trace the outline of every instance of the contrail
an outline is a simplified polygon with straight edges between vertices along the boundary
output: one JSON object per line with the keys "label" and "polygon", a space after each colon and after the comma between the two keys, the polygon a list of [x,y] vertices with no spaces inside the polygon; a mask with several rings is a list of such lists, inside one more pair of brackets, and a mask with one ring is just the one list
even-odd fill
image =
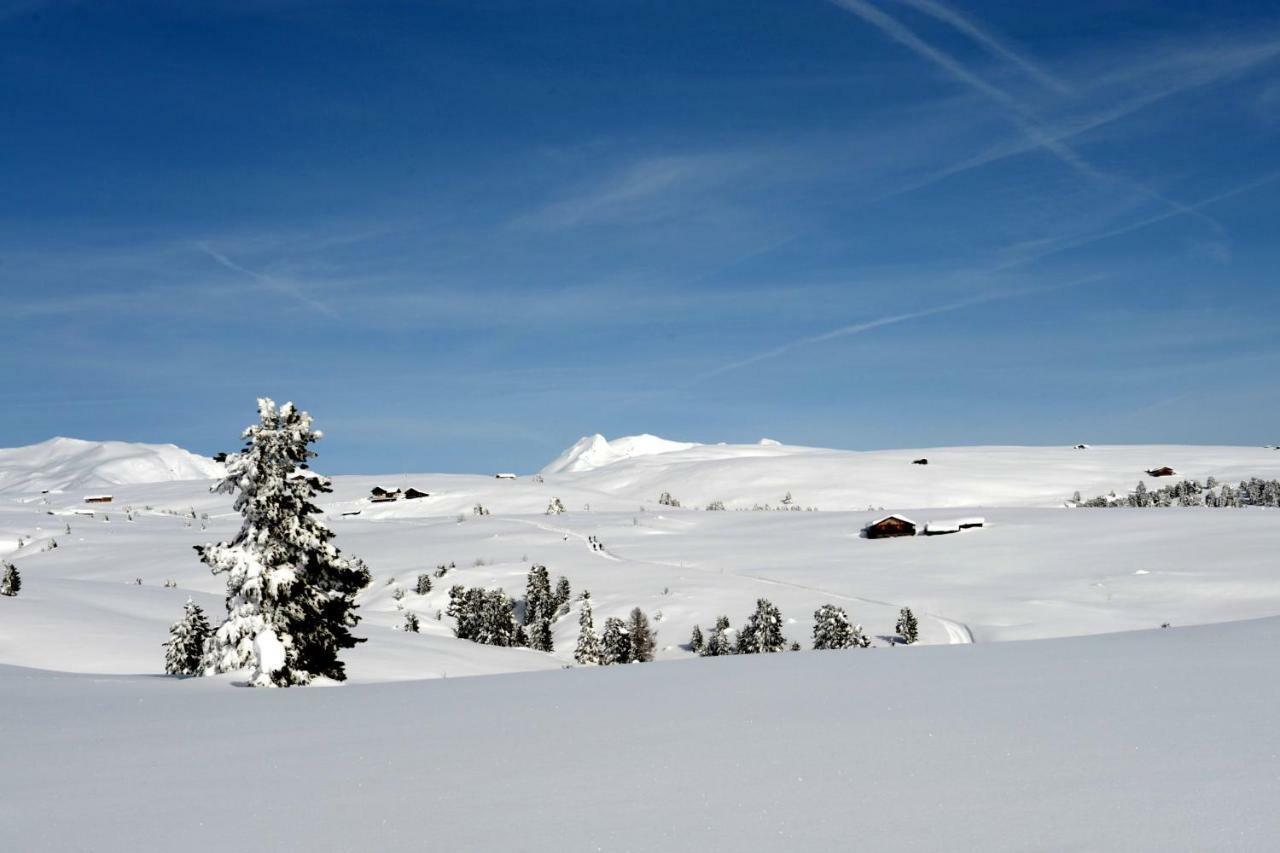
{"label": "contrail", "polygon": [[844,326],[815,335],[800,338],[743,359],[729,363],[694,376],[686,385],[687,387],[717,376],[766,360],[774,358],[798,348],[838,338],[857,335],[879,328],[926,317],[948,313],[981,304],[1049,292],[1098,280],[1102,276],[1095,275],[1061,285],[1000,291],[955,301],[919,311],[901,313],[872,320]]}
{"label": "contrail", "polygon": [[[918,55],[941,68],[957,80],[984,95],[1012,112],[1015,123],[1038,146],[1048,151],[1064,163],[1087,177],[1102,181],[1115,181],[1116,177],[1100,171],[1054,135],[1041,128],[1035,114],[1010,94],[984,80],[948,54],[928,44],[902,23],[864,0],[829,0],[834,4],[860,17]],[[1201,218],[1221,234],[1226,232],[1216,221],[1131,179],[1120,178],[1121,181],[1139,193],[1178,211]]]}
{"label": "contrail", "polygon": [[249,277],[275,291],[289,296],[310,308],[330,317],[339,316],[331,307],[309,296],[295,284],[246,268],[204,243],[198,243],[197,248],[217,263],[225,268]]}
{"label": "contrail", "polygon": [[992,53],[1015,65],[1044,86],[1064,95],[1072,93],[1072,89],[1063,82],[1046,72],[1034,63],[1017,53],[970,20],[949,7],[933,0],[899,0],[897,1],[948,24],[980,44]]}

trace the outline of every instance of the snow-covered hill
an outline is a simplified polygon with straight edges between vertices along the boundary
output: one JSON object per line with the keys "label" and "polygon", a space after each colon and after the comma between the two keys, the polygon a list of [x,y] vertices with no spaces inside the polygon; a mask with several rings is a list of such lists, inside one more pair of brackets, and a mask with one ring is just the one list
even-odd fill
{"label": "snow-covered hill", "polygon": [[1115,491],[1124,495],[1142,479],[1152,488],[1159,483],[1145,472],[1167,465],[1177,473],[1163,482],[1213,477],[1231,483],[1251,476],[1280,477],[1280,452],[1270,448],[1142,445],[1077,448],[1008,446],[931,448],[858,452],[784,445],[767,440],[751,445],[685,444],[648,436],[625,437],[607,443],[600,435],[581,439],[543,471],[569,486],[636,501],[652,501],[667,491],[688,507],[700,508],[720,500],[731,510],[778,504],[790,492],[794,504],[826,510],[858,510],[873,507],[1059,507],[1077,491],[1087,498]]}
{"label": "snow-covered hill", "polygon": [[426,682],[270,691],[226,689],[226,679],[72,676],[0,667],[0,812],[6,849],[17,851],[328,853],[332,851],[597,851],[735,853],[860,849],[880,851],[1260,851],[1274,849],[1280,825],[1275,804],[1280,680],[1274,678],[1280,621],[1274,620],[1027,643],[792,654]]}
{"label": "snow-covered hill", "polygon": [[542,469],[542,475],[590,471],[622,460],[657,455],[690,449],[699,446],[694,443],[672,441],[647,434],[624,437],[609,442],[600,433],[580,439],[567,449],[555,460]]}
{"label": "snow-covered hill", "polygon": [[186,480],[204,480],[221,476],[224,467],[210,459],[193,454],[172,444],[156,445],[115,441],[89,441],[57,437],[34,445],[0,450],[0,493],[16,494],[35,493],[46,490],[84,490],[101,489],[121,485]]}

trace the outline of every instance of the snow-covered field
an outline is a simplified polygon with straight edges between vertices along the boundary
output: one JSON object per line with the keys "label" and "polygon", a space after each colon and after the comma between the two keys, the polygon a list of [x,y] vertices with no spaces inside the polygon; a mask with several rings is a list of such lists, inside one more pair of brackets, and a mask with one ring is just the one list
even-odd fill
{"label": "snow-covered field", "polygon": [[[22,593],[0,603],[0,832],[25,850],[220,850],[226,819],[253,831],[251,849],[329,850],[404,849],[707,850],[802,849],[839,844],[875,849],[1265,849],[1280,826],[1273,803],[1280,773],[1274,718],[1280,615],[1280,509],[1073,509],[1065,501],[1181,479],[1280,478],[1280,451],[1245,447],[942,448],[858,453],[777,445],[699,445],[639,436],[613,442],[586,437],[535,477],[420,475],[338,477],[321,506],[342,550],[365,559],[375,580],[359,598],[363,644],[345,655],[352,685],[289,691],[229,690],[230,679],[163,679],[163,641],[189,595],[218,620],[224,584],[197,561],[192,545],[230,538],[240,525],[228,497],[208,493],[220,466],[172,447],[58,441],[0,452],[0,556],[21,568]],[[530,565],[541,563],[593,596],[596,624],[641,606],[658,632],[658,659],[685,663],[459,680],[457,676],[559,670],[572,662],[578,610],[555,622],[553,654],[457,641],[443,612],[451,584],[500,586],[520,598]],[[780,606],[787,637],[809,648],[814,610],[828,602],[845,608],[873,637],[872,649],[698,661],[685,647],[694,624],[706,629],[723,613],[738,626],[762,596]],[[859,535],[863,525],[891,511],[923,524],[980,515],[986,526],[944,536],[872,540]],[[899,607],[920,615],[922,644],[968,648],[890,647]],[[367,500],[373,486],[420,489],[430,497],[377,504]],[[294,834],[295,819],[334,806],[351,817]],[[413,592],[418,573],[456,564],[425,596]],[[235,816],[207,804],[235,788]],[[402,632],[404,609],[420,614],[422,634]],[[77,818],[50,837],[52,815],[71,810]],[[1166,464],[1179,474],[1157,482],[1143,472]],[[83,500],[108,491],[110,505]],[[553,497],[568,511],[545,514]],[[659,504],[665,491],[683,506]]]}

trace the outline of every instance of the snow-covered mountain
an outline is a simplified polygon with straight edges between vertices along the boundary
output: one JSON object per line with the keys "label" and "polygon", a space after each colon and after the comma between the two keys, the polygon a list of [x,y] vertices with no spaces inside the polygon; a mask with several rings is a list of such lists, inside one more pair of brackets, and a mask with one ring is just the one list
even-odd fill
{"label": "snow-covered mountain", "polygon": [[[1073,447],[1014,446],[956,447],[855,451],[785,445],[767,438],[755,444],[691,444],[645,435],[608,440],[598,435],[581,439],[542,471],[557,483],[622,499],[651,502],[667,491],[688,507],[700,508],[720,500],[729,510],[779,504],[789,492],[794,504],[829,510],[861,510],[869,507],[1059,507],[1078,490],[1085,497],[1128,492],[1141,480],[1150,487],[1184,478],[1233,482],[1250,477],[1280,478],[1280,451],[1263,447],[1136,445]],[[1167,465],[1176,474],[1158,481],[1146,471]]]}
{"label": "snow-covered mountain", "polygon": [[45,490],[74,490],[101,489],[119,485],[210,479],[223,475],[223,466],[211,459],[197,455],[171,444],[158,445],[113,441],[90,441],[61,437],[57,437],[34,445],[0,450],[0,493],[18,494],[39,492]]}
{"label": "snow-covered mountain", "polygon": [[593,470],[626,459],[670,453],[701,446],[695,443],[673,441],[647,434],[623,437],[610,441],[600,434],[584,436],[567,449],[555,460],[542,469],[541,474],[573,473]]}

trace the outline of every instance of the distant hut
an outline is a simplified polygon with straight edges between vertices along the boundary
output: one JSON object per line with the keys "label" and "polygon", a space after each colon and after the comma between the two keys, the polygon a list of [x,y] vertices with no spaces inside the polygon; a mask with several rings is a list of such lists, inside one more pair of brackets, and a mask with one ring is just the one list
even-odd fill
{"label": "distant hut", "polygon": [[884,517],[868,524],[863,530],[866,538],[872,539],[908,536],[916,536],[917,523],[897,514]]}
{"label": "distant hut", "polygon": [[513,480],[517,479],[517,475],[513,473],[505,472],[500,472],[495,475],[495,479],[506,480]]}
{"label": "distant hut", "polygon": [[985,527],[985,519],[982,517],[966,517],[957,520],[958,525],[962,530],[967,529]]}
{"label": "distant hut", "polygon": [[380,502],[394,502],[400,497],[401,492],[398,488],[393,490],[388,490],[376,485],[371,491],[370,501],[375,503]]}
{"label": "distant hut", "polygon": [[1167,466],[1163,466],[1158,468],[1147,470],[1146,473],[1152,477],[1161,477],[1172,476],[1176,474],[1175,470]]}
{"label": "distant hut", "polygon": [[1089,449],[1089,445],[1081,443],[1074,446],[1075,447],[1072,449],[1081,450]]}
{"label": "distant hut", "polygon": [[84,497],[84,503],[99,504],[113,503],[113,496],[108,494],[103,494],[101,495],[94,495]]}
{"label": "distant hut", "polygon": [[917,465],[928,465],[930,461],[926,458],[920,458],[912,461],[912,464]]}
{"label": "distant hut", "polygon": [[406,500],[411,500],[429,497],[429,493],[418,490],[415,488],[410,487],[404,491],[403,496]]}
{"label": "distant hut", "polygon": [[960,525],[955,521],[929,521],[924,528],[924,535],[929,536],[952,534],[960,532]]}

